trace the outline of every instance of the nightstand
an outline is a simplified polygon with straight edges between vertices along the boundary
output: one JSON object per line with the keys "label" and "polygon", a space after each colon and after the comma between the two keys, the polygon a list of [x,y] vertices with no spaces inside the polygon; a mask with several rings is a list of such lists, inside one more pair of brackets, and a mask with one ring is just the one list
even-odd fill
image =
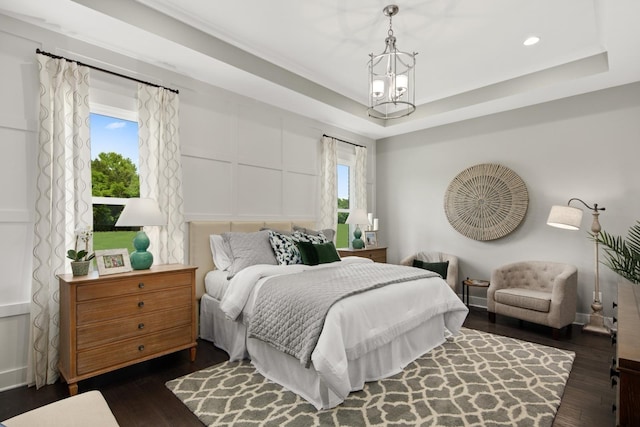
{"label": "nightstand", "polygon": [[363,257],[372,259],[375,262],[386,263],[387,255],[387,247],[379,247],[375,248],[356,249],[348,248],[336,249],[340,257],[355,256]]}
{"label": "nightstand", "polygon": [[[487,288],[490,286],[490,282],[486,280],[480,280],[468,278],[462,281],[462,301],[465,302],[468,308],[469,304],[469,287],[474,287]],[[466,303],[465,301],[465,289],[466,291]]]}
{"label": "nightstand", "polygon": [[100,276],[95,272],[86,276],[58,275],[60,291],[60,324],[59,369],[69,388],[70,396],[78,393],[78,381],[184,349],[190,349],[190,360],[195,361],[197,340],[196,322],[195,271],[197,267],[173,264],[153,266],[149,269],[117,274]]}

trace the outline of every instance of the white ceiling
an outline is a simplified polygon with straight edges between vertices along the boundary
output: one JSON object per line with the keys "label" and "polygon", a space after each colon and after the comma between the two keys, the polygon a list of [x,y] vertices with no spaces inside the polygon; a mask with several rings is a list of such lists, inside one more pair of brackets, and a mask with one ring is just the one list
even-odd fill
{"label": "white ceiling", "polygon": [[[640,0],[397,0],[400,12],[392,21],[400,50],[418,52],[416,71],[416,113],[404,119],[382,122],[366,117],[368,54],[382,52],[389,24],[381,9],[392,2],[384,0],[239,0],[223,2],[206,0],[0,0],[0,12],[5,14],[192,77],[259,100],[376,139],[623,84],[640,80]],[[521,44],[528,35],[538,35],[542,42],[530,48]]]}

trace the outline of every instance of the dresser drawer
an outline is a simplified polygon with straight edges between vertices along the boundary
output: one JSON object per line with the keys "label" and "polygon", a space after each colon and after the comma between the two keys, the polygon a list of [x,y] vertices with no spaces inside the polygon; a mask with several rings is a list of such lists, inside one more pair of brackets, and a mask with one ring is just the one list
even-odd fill
{"label": "dresser drawer", "polygon": [[170,309],[174,307],[180,307],[188,305],[192,303],[192,287],[179,287],[169,289],[159,292],[145,292],[138,295],[132,295],[116,298],[108,298],[97,300],[89,301],[77,304],[77,323],[79,327],[89,323],[121,318],[125,316],[129,316],[145,314],[155,311]]}
{"label": "dresser drawer", "polygon": [[94,371],[103,369],[152,356],[156,353],[159,353],[180,346],[187,345],[193,342],[191,334],[191,326],[185,326],[168,330],[158,333],[118,342],[86,351],[78,352],[77,357],[77,375],[83,375]]}
{"label": "dresser drawer", "polygon": [[382,263],[386,263],[386,252],[378,251],[374,252],[371,252],[367,257],[371,259],[375,262]]}
{"label": "dresser drawer", "polygon": [[192,320],[192,308],[188,305],[184,307],[176,307],[172,310],[155,312],[150,314],[123,318],[106,322],[95,322],[78,328],[76,342],[77,350],[82,350],[126,339],[155,333],[166,329],[184,325],[189,325]]}
{"label": "dresser drawer", "polygon": [[130,294],[139,294],[145,292],[167,289],[178,285],[191,286],[191,273],[187,271],[164,274],[152,275],[144,275],[123,279],[122,278],[110,280],[106,279],[100,283],[89,283],[78,286],[76,298],[78,302],[102,298],[118,296]]}

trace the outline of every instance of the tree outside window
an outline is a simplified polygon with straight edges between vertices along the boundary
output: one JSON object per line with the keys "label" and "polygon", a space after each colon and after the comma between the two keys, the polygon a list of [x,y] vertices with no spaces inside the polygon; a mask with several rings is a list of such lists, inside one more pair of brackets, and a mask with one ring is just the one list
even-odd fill
{"label": "tree outside window", "polygon": [[91,163],[94,228],[94,250],[122,248],[133,249],[132,242],[137,230],[128,230],[124,228],[115,228],[115,224],[128,198],[139,197],[140,193],[138,166],[138,126],[137,122],[110,115],[91,113]]}

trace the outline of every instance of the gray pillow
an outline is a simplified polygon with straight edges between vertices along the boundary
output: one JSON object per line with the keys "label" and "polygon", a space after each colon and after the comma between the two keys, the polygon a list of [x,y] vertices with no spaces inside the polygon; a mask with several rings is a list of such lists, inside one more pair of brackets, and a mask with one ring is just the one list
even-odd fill
{"label": "gray pillow", "polygon": [[295,231],[299,231],[306,234],[311,235],[315,235],[317,236],[321,234],[325,236],[328,241],[334,241],[335,234],[335,230],[331,229],[315,230],[293,225],[293,230]]}
{"label": "gray pillow", "polygon": [[270,243],[269,232],[265,230],[251,233],[233,232],[227,232],[222,234],[223,238],[227,244],[231,251],[232,262],[228,270],[229,274],[227,279],[231,279],[237,273],[243,269],[252,265],[261,264],[267,264],[276,265],[278,264],[273,250]]}

